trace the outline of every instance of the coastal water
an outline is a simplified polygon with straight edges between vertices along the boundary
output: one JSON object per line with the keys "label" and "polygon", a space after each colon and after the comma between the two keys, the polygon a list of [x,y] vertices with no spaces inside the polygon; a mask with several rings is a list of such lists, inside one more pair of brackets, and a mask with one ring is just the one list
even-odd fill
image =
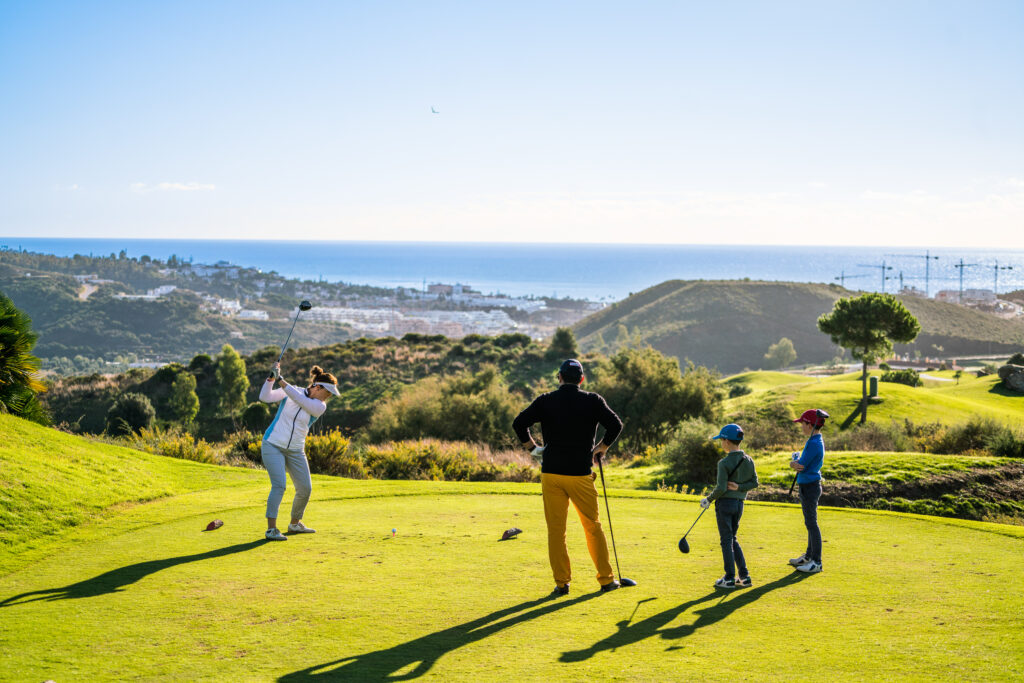
{"label": "coastal water", "polygon": [[931,294],[941,289],[959,289],[962,271],[964,288],[992,289],[998,277],[999,292],[1024,288],[1024,250],[988,250],[953,248],[926,249],[933,258],[925,259],[926,248],[766,246],[535,244],[347,242],[184,240],[0,237],[0,248],[48,253],[63,256],[116,254],[123,250],[133,257],[147,256],[164,260],[173,255],[192,262],[211,264],[221,260],[297,278],[391,287],[417,287],[436,282],[467,284],[486,293],[584,298],[595,300],[616,300],[669,279],[740,279],[832,283],[844,278],[847,288],[894,292],[903,284],[925,289],[925,262],[929,264],[928,288]]}

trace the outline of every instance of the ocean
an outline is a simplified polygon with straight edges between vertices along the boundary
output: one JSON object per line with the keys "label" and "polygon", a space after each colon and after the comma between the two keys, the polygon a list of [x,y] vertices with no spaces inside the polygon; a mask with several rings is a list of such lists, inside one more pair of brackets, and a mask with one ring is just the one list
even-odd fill
{"label": "ocean", "polygon": [[669,279],[741,279],[829,283],[842,281],[849,289],[896,292],[903,285],[925,289],[925,266],[928,262],[928,290],[932,294],[941,289],[959,289],[962,271],[964,288],[992,289],[997,282],[1000,293],[1024,287],[1024,250],[990,250],[953,248],[825,247],[799,246],[530,244],[192,240],[0,237],[0,249],[20,249],[63,256],[116,254],[123,250],[133,257],[147,256],[164,260],[172,255],[197,263],[214,263],[220,260],[296,278],[389,287],[421,287],[426,283],[463,283],[486,293],[582,298],[598,301],[617,300]]}

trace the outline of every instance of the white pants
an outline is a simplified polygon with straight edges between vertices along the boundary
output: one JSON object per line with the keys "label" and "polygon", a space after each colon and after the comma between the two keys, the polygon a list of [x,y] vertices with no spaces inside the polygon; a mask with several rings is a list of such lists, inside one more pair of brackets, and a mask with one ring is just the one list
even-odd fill
{"label": "white pants", "polygon": [[286,489],[286,471],[291,477],[295,492],[291,513],[292,519],[301,520],[312,490],[309,466],[303,450],[284,450],[264,440],[261,450],[263,464],[269,475],[272,487],[267,502],[266,517],[277,519],[278,510]]}

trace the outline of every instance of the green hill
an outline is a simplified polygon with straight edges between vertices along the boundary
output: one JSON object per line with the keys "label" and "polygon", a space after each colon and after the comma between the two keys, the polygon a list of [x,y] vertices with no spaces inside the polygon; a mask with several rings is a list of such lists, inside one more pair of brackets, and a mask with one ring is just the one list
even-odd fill
{"label": "green hill", "polygon": [[[763,357],[769,346],[783,337],[791,339],[798,354],[797,363],[822,363],[831,360],[839,352],[826,335],[817,330],[817,317],[830,311],[836,299],[857,294],[834,285],[780,282],[724,281],[675,281],[665,282],[638,293],[579,322],[574,328],[583,348],[594,348],[603,342],[614,349],[622,325],[631,334],[630,343],[647,343],[666,354],[731,373],[763,366]],[[898,346],[896,351],[936,355],[940,346],[945,356],[1015,352],[1024,346],[1024,322],[1005,320],[952,304],[909,297],[901,299],[922,324],[922,332],[912,345]]]}
{"label": "green hill", "polygon": [[[898,383],[879,382],[879,398],[869,408],[869,420],[874,422],[894,420],[898,422],[909,420],[915,423],[938,422],[949,425],[964,423],[977,416],[989,417],[1007,425],[1024,426],[1024,396],[1003,390],[997,376],[976,377],[966,373],[958,382],[928,382],[924,387],[911,387]],[[789,402],[798,410],[813,407],[824,409],[832,415],[834,423],[838,424],[855,412],[862,392],[858,372],[822,378],[773,372],[750,372],[726,378],[726,385],[747,384],[753,393],[726,401],[726,413],[734,412],[749,404],[764,405],[780,399]],[[933,374],[944,379],[953,377],[951,372]]]}
{"label": "green hill", "polygon": [[[539,486],[434,482],[369,482],[316,477],[307,521],[320,532],[276,544],[262,541],[262,515],[267,486],[264,473],[202,466],[114,449],[0,416],[6,439],[0,458],[3,497],[0,526],[7,535],[0,567],[0,680],[375,680],[429,676],[442,680],[677,680],[683,671],[732,678],[793,679],[795,649],[765,633],[792,633],[794,608],[799,608],[801,631],[829,634],[800,665],[800,678],[1013,680],[1024,676],[1024,656],[1018,638],[1024,583],[1018,565],[1024,546],[1024,530],[1018,527],[879,512],[821,509],[826,548],[824,573],[806,578],[791,572],[784,560],[802,548],[804,531],[798,506],[753,502],[746,507],[741,535],[755,587],[726,593],[710,588],[721,572],[716,526],[705,518],[690,533],[691,554],[678,554],[675,544],[698,510],[695,497],[668,493],[611,491],[618,554],[624,572],[640,585],[605,595],[597,593],[579,524],[569,524],[568,542],[576,573],[570,597],[552,600]],[[36,534],[35,520],[79,515],[79,523],[58,534]],[[514,542],[498,542],[501,531],[513,525],[525,530]],[[226,524],[214,533],[200,531],[215,516]],[[744,657],[721,657],[723,641]],[[127,485],[142,478],[141,495]]]}

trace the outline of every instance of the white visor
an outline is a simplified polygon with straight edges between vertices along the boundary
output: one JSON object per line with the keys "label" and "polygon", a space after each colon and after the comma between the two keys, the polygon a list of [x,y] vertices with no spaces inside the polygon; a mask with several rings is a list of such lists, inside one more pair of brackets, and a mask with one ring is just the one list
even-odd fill
{"label": "white visor", "polygon": [[326,389],[335,396],[340,396],[337,386],[334,384],[323,382],[315,382],[314,384],[322,387]]}

